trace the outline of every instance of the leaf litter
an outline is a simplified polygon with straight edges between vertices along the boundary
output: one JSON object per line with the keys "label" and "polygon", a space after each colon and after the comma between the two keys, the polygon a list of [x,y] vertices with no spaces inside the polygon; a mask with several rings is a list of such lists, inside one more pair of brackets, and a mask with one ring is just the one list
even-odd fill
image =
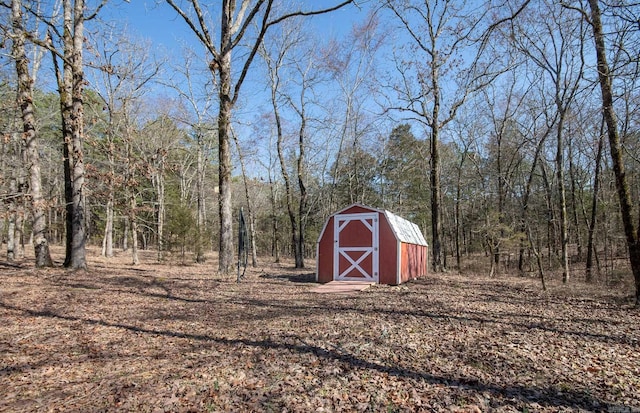
{"label": "leaf litter", "polygon": [[249,270],[242,283],[216,273],[214,262],[196,266],[144,264],[135,267],[93,256],[89,271],[5,267],[0,274],[0,411],[107,411],[184,412],[197,411],[316,412],[387,411],[516,412],[597,411],[640,412],[640,312],[625,305],[625,292],[577,283],[567,286],[550,279],[550,292],[542,293],[536,280],[525,277],[437,274],[399,286],[376,286],[351,295],[316,294],[309,270],[294,271],[286,264],[268,264]]}

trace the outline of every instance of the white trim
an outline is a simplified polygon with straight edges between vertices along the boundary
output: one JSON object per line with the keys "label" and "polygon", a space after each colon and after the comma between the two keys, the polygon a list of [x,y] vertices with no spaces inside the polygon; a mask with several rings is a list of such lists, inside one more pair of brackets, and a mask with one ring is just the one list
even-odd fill
{"label": "white trim", "polygon": [[[375,212],[367,213],[341,214],[333,214],[334,224],[333,272],[333,280],[349,280],[370,281],[379,282],[379,213]],[[340,233],[351,221],[359,221],[371,232],[371,242],[367,245],[351,247],[340,247]],[[371,275],[358,264],[370,256],[372,259]],[[344,271],[340,272],[340,257],[344,257],[351,265]],[[362,252],[363,254],[355,261],[347,252]],[[350,277],[346,275],[354,270],[359,272],[365,277]]]}
{"label": "white trim", "polygon": [[320,257],[320,240],[322,237],[322,231],[316,245],[316,261],[315,282],[317,283],[319,280]]}
{"label": "white trim", "polygon": [[401,278],[402,258],[403,254],[402,253],[401,244],[402,244],[400,240],[396,239],[397,240],[396,247],[397,254],[396,271],[396,285],[400,285],[401,283]]}

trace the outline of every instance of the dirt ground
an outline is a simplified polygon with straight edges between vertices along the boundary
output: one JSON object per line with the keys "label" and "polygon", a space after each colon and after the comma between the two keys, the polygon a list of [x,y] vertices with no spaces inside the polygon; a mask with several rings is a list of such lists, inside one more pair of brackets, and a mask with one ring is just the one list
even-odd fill
{"label": "dirt ground", "polygon": [[216,274],[214,258],[202,265],[154,264],[155,253],[143,252],[143,263],[132,267],[126,254],[107,261],[91,249],[88,271],[69,272],[61,268],[35,270],[30,261],[16,267],[0,260],[0,411],[75,412],[113,411],[142,412],[315,412],[360,411],[383,412],[446,411],[469,412],[535,412],[578,411],[640,412],[640,311],[629,308],[629,290],[572,283],[568,286],[550,279],[550,292],[544,293],[535,279],[504,275],[493,278],[477,275],[438,274],[397,287],[376,286],[351,295],[313,294],[313,261],[305,271],[291,270],[291,263],[271,264],[264,258],[257,269],[250,269],[242,282]]}

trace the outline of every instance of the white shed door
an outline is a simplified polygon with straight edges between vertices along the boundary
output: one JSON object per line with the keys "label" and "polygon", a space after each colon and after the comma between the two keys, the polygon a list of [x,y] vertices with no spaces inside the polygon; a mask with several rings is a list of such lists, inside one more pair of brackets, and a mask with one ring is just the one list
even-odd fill
{"label": "white shed door", "polygon": [[362,213],[354,214],[335,215],[334,220],[334,280],[359,280],[373,282],[378,282],[379,277],[378,270],[379,241],[378,236],[378,213]]}

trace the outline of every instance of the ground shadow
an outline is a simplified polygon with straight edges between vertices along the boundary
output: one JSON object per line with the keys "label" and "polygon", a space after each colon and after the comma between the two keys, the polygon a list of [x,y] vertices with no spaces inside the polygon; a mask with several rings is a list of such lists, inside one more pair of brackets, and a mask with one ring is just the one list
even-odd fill
{"label": "ground shadow", "polygon": [[342,348],[326,348],[305,342],[304,337],[290,336],[280,340],[271,338],[262,340],[243,338],[229,338],[142,327],[107,321],[85,318],[62,314],[51,311],[39,311],[20,307],[0,302],[0,307],[34,317],[43,317],[121,329],[140,334],[186,339],[199,342],[205,347],[215,344],[230,346],[246,346],[265,349],[287,350],[293,353],[312,354],[321,359],[341,362],[353,369],[361,369],[374,371],[391,376],[395,376],[407,379],[423,381],[432,385],[449,387],[453,389],[503,398],[502,404],[510,404],[513,399],[528,403],[536,403],[543,407],[556,408],[577,408],[592,411],[621,407],[616,405],[610,405],[605,401],[597,398],[587,392],[550,386],[538,387],[528,387],[519,385],[503,386],[483,382],[474,378],[446,376],[433,374],[427,371],[421,371],[399,365],[386,365],[379,362],[367,360]]}
{"label": "ground shadow", "polygon": [[285,280],[296,283],[316,283],[316,278],[315,273],[293,274],[273,274],[263,273],[258,277],[265,279],[280,279]]}

